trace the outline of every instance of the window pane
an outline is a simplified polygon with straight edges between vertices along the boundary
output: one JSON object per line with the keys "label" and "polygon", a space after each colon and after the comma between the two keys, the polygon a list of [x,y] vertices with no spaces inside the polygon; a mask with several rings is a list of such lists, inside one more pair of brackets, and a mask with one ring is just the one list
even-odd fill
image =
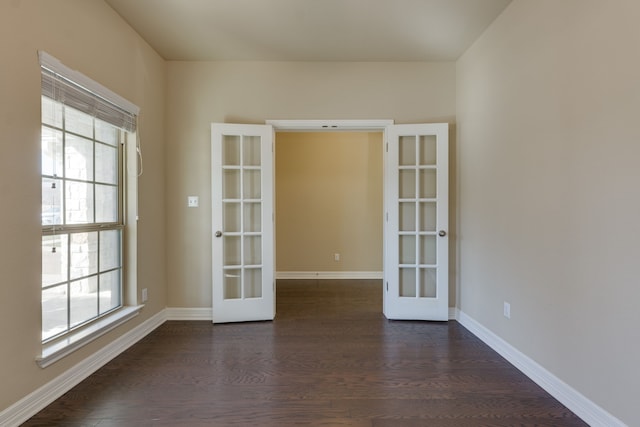
{"label": "window pane", "polygon": [[261,203],[244,203],[244,232],[261,232]]}
{"label": "window pane", "polygon": [[416,136],[399,136],[399,165],[416,165]]}
{"label": "window pane", "polygon": [[[42,123],[41,145],[42,199],[41,211],[42,233],[42,335],[44,340],[66,333],[73,327],[86,323],[122,305],[122,219],[120,202],[122,195],[122,166],[121,146],[123,130],[85,113],[43,96],[41,100]],[[74,227],[56,229],[57,225]],[[113,229],[106,224],[115,224]]]}
{"label": "window pane", "polygon": [[416,272],[415,268],[399,268],[399,297],[416,297]]}
{"label": "window pane", "polygon": [[99,296],[100,300],[99,313],[102,314],[111,310],[117,307],[121,304],[121,285],[120,280],[121,274],[121,270],[115,270],[107,273],[101,274],[99,278],[100,288]]}
{"label": "window pane", "polygon": [[71,259],[70,266],[70,278],[74,279],[98,273],[98,232],[89,232],[87,233],[74,233],[70,235],[71,244],[70,245],[70,255]]}
{"label": "window pane", "polygon": [[223,191],[224,191],[223,198],[226,199],[240,199],[240,170],[224,170],[223,178],[224,182]]}
{"label": "window pane", "polygon": [[416,204],[413,202],[401,202],[399,205],[399,231],[416,231]]}
{"label": "window pane", "polygon": [[85,136],[93,139],[93,117],[89,115],[69,107],[65,107],[65,130]]}
{"label": "window pane", "polygon": [[41,141],[41,167],[43,175],[56,176],[63,176],[63,142],[62,132],[43,126],[42,128]]}
{"label": "window pane", "polygon": [[87,139],[71,135],[67,135],[65,146],[65,176],[68,178],[89,181],[93,181],[93,142]]}
{"label": "window pane", "polygon": [[42,339],[45,340],[67,330],[67,284],[59,286],[42,291]]}
{"label": "window pane", "polygon": [[114,184],[118,184],[118,152],[117,148],[98,143],[95,146],[95,181],[105,183]]}
{"label": "window pane", "polygon": [[241,216],[240,207],[240,203],[224,203],[223,219],[224,229],[223,227],[224,232],[240,232],[240,222]]}
{"label": "window pane", "polygon": [[91,319],[97,317],[98,311],[98,307],[97,276],[92,277],[72,282],[70,283],[70,327],[74,327]]}
{"label": "window pane", "polygon": [[241,242],[240,237],[236,236],[223,236],[224,260],[224,265],[229,266],[240,265],[242,261],[241,256]]}
{"label": "window pane", "polygon": [[234,270],[229,269],[224,271],[224,278],[223,299],[238,299],[242,297],[241,292],[241,270],[233,269]]}
{"label": "window pane", "polygon": [[66,235],[46,236],[42,236],[42,287],[47,286],[68,280],[68,236]]}
{"label": "window pane", "polygon": [[102,272],[116,268],[121,266],[120,262],[121,258],[120,253],[120,231],[117,230],[100,231],[100,247],[99,251],[100,265],[100,272]]}
{"label": "window pane", "polygon": [[437,278],[436,269],[429,268],[427,269],[420,269],[420,297],[431,298],[437,298]]}
{"label": "window pane", "polygon": [[437,158],[437,140],[435,135],[426,135],[420,137],[420,165],[435,165]]}
{"label": "window pane", "polygon": [[85,183],[66,181],[66,204],[65,208],[66,216],[66,222],[69,224],[84,224],[94,222],[93,195],[93,185]]}
{"label": "window pane", "polygon": [[435,231],[437,223],[437,206],[436,202],[425,202],[420,204],[420,231]]}
{"label": "window pane", "polygon": [[223,142],[223,165],[229,165],[236,166],[240,165],[240,137],[235,135],[225,135]]}
{"label": "window pane", "polygon": [[244,277],[244,298],[262,298],[262,269],[258,268],[256,269],[246,269]]}
{"label": "window pane", "polygon": [[404,199],[411,198],[415,198],[416,196],[415,170],[399,170],[399,197]]}
{"label": "window pane", "polygon": [[258,136],[245,136],[243,142],[243,164],[247,166],[260,166],[261,162],[261,138]]}
{"label": "window pane", "polygon": [[261,236],[245,236],[244,239],[244,265],[258,265],[262,263],[262,255],[261,240]]}
{"label": "window pane", "polygon": [[399,237],[399,260],[400,264],[415,264],[416,260],[416,248],[415,244],[416,240],[416,235],[403,235]]}
{"label": "window pane", "polygon": [[437,188],[436,181],[437,177],[435,169],[427,169],[425,170],[421,170],[419,175],[420,183],[420,198],[435,198],[437,193]]}
{"label": "window pane", "polygon": [[243,198],[248,199],[259,199],[261,196],[261,174],[260,170],[244,170],[244,181]]}
{"label": "window pane", "polygon": [[98,223],[114,223],[118,221],[118,198],[117,187],[104,185],[95,185],[95,212],[96,216],[95,221]]}
{"label": "window pane", "polygon": [[54,101],[48,97],[42,96],[42,105],[41,109],[42,115],[42,123],[51,125],[62,129],[62,105],[59,103]]}
{"label": "window pane", "polygon": [[437,253],[437,245],[436,236],[432,235],[426,236],[419,236],[420,249],[420,264],[427,265],[434,265],[438,262],[436,261]]}
{"label": "window pane", "polygon": [[119,129],[110,124],[97,119],[95,121],[95,139],[102,142],[112,145],[116,146],[118,142],[118,137]]}
{"label": "window pane", "polygon": [[62,181],[53,179],[43,178],[42,183],[42,196],[41,219],[42,225],[58,225],[62,224],[63,199],[62,186]]}

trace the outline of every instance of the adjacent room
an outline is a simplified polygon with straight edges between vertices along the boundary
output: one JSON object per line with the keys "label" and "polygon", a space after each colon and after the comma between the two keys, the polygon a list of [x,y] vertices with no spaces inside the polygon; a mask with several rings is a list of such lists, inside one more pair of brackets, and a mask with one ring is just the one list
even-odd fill
{"label": "adjacent room", "polygon": [[639,3],[628,0],[395,0],[295,0],[226,2],[219,0],[9,0],[0,2],[0,130],[2,134],[0,288],[0,426],[18,426],[32,418],[32,425],[210,425],[295,425],[559,425],[640,426],[636,402],[640,343],[636,260],[640,211],[640,127],[635,125],[640,108]]}

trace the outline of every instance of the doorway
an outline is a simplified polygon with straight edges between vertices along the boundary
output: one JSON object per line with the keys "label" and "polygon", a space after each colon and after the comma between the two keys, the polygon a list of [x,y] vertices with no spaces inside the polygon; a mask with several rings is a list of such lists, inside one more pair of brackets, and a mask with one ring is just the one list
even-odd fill
{"label": "doorway", "polygon": [[278,279],[382,279],[383,257],[383,132],[354,132],[277,132],[276,137],[275,161],[276,215],[276,270]]}

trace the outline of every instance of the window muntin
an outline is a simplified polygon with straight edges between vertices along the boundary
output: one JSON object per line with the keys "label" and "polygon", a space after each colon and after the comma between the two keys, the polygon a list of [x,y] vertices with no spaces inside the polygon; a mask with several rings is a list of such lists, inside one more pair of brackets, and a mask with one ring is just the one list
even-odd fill
{"label": "window muntin", "polygon": [[42,339],[47,342],[122,306],[123,264],[123,148],[126,131],[42,95]]}

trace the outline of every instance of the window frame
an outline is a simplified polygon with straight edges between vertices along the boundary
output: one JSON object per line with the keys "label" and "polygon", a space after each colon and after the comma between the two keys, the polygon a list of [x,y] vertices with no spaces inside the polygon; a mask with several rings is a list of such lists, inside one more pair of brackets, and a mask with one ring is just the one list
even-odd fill
{"label": "window frame", "polygon": [[[59,182],[62,202],[60,206],[61,224],[42,224],[43,250],[45,237],[67,236],[65,245],[60,244],[60,250],[66,251],[66,279],[48,284],[42,283],[42,293],[51,289],[66,287],[66,327],[59,331],[45,336],[44,296],[42,311],[42,342],[46,344],[87,325],[123,307],[124,279],[124,240],[125,220],[124,216],[125,186],[124,149],[128,132],[111,125],[116,131],[115,145],[99,139],[97,132],[97,118],[91,116],[91,137],[69,130],[67,110],[73,108],[42,94],[42,108],[45,109],[45,102],[53,103],[53,108],[61,110],[60,126],[45,122],[44,113],[41,122],[41,131],[48,129],[61,135],[61,152],[62,174],[42,174],[43,188],[47,180]],[[72,276],[71,271],[74,266],[71,254],[72,240],[71,235],[95,233],[97,237],[96,257],[98,261],[95,272],[86,275]],[[67,183],[75,183],[88,184],[93,190],[91,207],[93,220],[86,223],[68,223],[67,207]],[[82,139],[91,143],[92,161],[92,176],[84,179],[68,177],[66,148],[68,137]],[[80,322],[74,322],[72,310],[73,301],[72,284],[81,280],[97,280],[96,316],[85,316]],[[97,222],[96,189],[98,185],[106,185],[117,188],[115,201],[117,205],[115,222]],[[115,184],[99,181],[96,175],[97,156],[95,148],[101,145],[116,149]],[[117,230],[119,235],[117,252],[118,258],[117,267],[101,270],[99,264],[103,232]],[[101,275],[118,271],[117,303],[105,310],[101,305],[100,290]]]}
{"label": "window frame", "polygon": [[[119,271],[119,296],[118,305],[100,313],[96,316],[71,326],[67,312],[67,329],[43,340],[42,354],[35,358],[39,366],[43,368],[56,361],[139,314],[144,305],[138,305],[140,300],[137,296],[137,262],[135,252],[137,237],[137,179],[139,175],[137,157],[141,156],[137,134],[137,118],[140,110],[137,106],[82,74],[66,66],[46,52],[38,51],[42,76],[41,101],[45,97],[63,104],[92,116],[92,152],[101,141],[96,141],[96,118],[114,126],[118,131],[118,141],[110,146],[117,148],[116,161],[118,165],[116,198],[118,205],[115,222],[96,222],[96,216],[90,224],[67,224],[63,205],[57,209],[61,212],[63,225],[42,224],[42,236],[72,234],[80,231],[100,233],[101,231],[118,230],[119,238],[119,254],[118,266],[110,271]],[[66,139],[66,126],[57,127],[46,124],[42,116],[40,129],[47,127],[62,132],[61,139]],[[97,180],[95,170],[90,180],[80,180],[93,188],[108,182]],[[67,276],[64,282],[69,290],[68,283],[82,278],[64,271]],[[94,203],[92,208],[94,216],[98,208]],[[54,175],[45,175],[43,170],[40,179]],[[55,177],[61,183],[66,182],[60,177]],[[95,275],[106,273],[98,270]]]}

